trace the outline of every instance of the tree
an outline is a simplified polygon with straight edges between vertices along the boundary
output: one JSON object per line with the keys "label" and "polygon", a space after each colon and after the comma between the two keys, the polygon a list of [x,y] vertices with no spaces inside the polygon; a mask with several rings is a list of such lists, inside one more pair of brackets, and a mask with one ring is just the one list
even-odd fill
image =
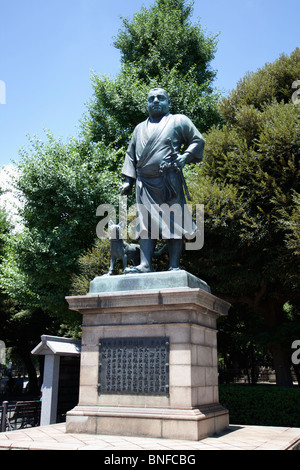
{"label": "tree", "polygon": [[24,230],[6,238],[0,266],[2,299],[1,308],[1,330],[8,347],[12,346],[27,368],[31,391],[37,391],[37,379],[30,352],[37,343],[42,333],[69,336],[80,336],[81,316],[69,310],[65,298],[70,291],[74,274],[78,271],[78,257],[92,245],[96,237],[96,226],[99,220],[96,214],[97,206],[104,202],[114,202],[120,183],[118,173],[118,152],[102,145],[71,139],[66,144],[56,140],[49,132],[45,143],[37,139],[31,139],[31,147],[27,150],[23,150],[19,166],[19,176],[15,184],[23,202],[21,211],[24,225]]}
{"label": "tree", "polygon": [[193,3],[186,4],[186,0],[157,0],[154,6],[148,10],[144,7],[130,20],[123,18],[123,28],[119,33],[114,44],[122,53],[121,60],[123,64],[135,64],[139,78],[146,82],[153,77],[162,77],[162,70],[171,70],[175,67],[183,77],[193,68],[196,72],[196,78],[198,85],[208,82],[210,89],[212,81],[216,74],[207,66],[214,57],[216,42],[216,38],[212,36],[206,37],[199,23],[193,24],[189,21],[193,10]]}
{"label": "tree", "polygon": [[5,210],[0,209],[0,271],[1,275],[0,286],[0,311],[1,339],[4,341],[7,348],[12,348],[14,352],[23,362],[27,370],[29,381],[30,393],[38,393],[38,383],[35,368],[32,362],[31,352],[41,334],[45,333],[50,324],[49,319],[45,313],[40,309],[36,308],[24,310],[16,300],[9,296],[7,288],[8,278],[14,281],[14,289],[22,294],[27,294],[23,274],[16,263],[15,250],[12,248],[15,240],[21,236],[13,233],[13,226]]}
{"label": "tree", "polygon": [[267,353],[264,334],[263,335],[264,326],[262,317],[258,312],[254,312],[250,307],[244,304],[236,304],[230,310],[228,316],[220,318],[218,322],[218,350],[220,369],[219,367],[220,378],[221,382],[231,382],[236,378],[244,375],[248,375],[248,383],[254,384],[258,381],[260,367],[264,367],[271,366],[270,355]]}
{"label": "tree", "polygon": [[92,246],[96,237],[96,227],[99,220],[96,214],[97,207],[102,203],[116,203],[120,180],[119,171],[115,171],[119,166],[117,151],[100,143],[94,144],[72,138],[65,145],[48,133],[48,142],[43,142],[32,138],[30,150],[24,150],[19,165],[20,175],[16,184],[24,203],[22,211],[24,230],[11,239],[11,244],[2,267],[2,284],[7,294],[18,302],[19,308],[32,310],[40,309],[54,316],[59,316],[66,324],[69,317],[71,325],[76,317],[69,311],[65,298],[71,287],[73,274],[78,270],[78,256]]}
{"label": "tree", "polygon": [[[121,180],[121,168],[124,160],[125,148],[134,126],[146,116],[146,97],[150,87],[159,82],[163,86],[167,87],[173,101],[174,112],[185,112],[188,108],[204,129],[220,118],[216,110],[217,94],[213,92],[211,81],[215,74],[209,67],[217,44],[215,38],[205,36],[199,25],[193,26],[188,19],[192,10],[191,5],[186,6],[185,1],[158,0],[149,10],[143,8],[132,21],[124,20],[124,29],[119,34],[115,43],[122,53],[122,68],[120,74],[113,80],[106,77],[94,77],[95,98],[88,108],[88,115],[83,122],[83,130],[79,138],[70,139],[66,144],[56,140],[49,132],[46,143],[34,138],[30,140],[31,148],[22,151],[19,167],[20,173],[17,186],[24,200],[23,216],[25,228],[22,234],[14,239],[12,251],[17,255],[9,258],[4,269],[4,280],[6,291],[21,304],[23,309],[39,308],[52,314],[66,318],[68,310],[64,298],[70,290],[73,276],[79,273],[79,256],[93,247],[96,237],[96,227],[99,220],[95,214],[99,204],[110,203],[117,206]],[[129,41],[134,49],[139,41],[147,43],[146,38],[151,31],[151,27],[145,28],[144,35],[140,27],[147,20],[151,26],[155,20],[160,26],[150,39],[151,47],[139,49],[140,60],[129,55]],[[168,38],[176,37],[180,37],[170,56]],[[154,71],[152,58],[154,47],[159,66],[158,71]]]}
{"label": "tree", "polygon": [[[8,215],[4,209],[0,207],[0,265],[2,265],[5,257],[6,249],[7,251],[7,246],[12,228],[11,222],[9,220]],[[3,292],[1,284],[0,285],[0,316],[2,317],[3,313],[2,309],[3,309],[2,303],[4,298]],[[1,196],[4,192],[0,186],[0,194]]]}
{"label": "tree", "polygon": [[[115,79],[106,76],[100,77],[94,74],[93,79],[94,95],[82,124],[83,134],[87,140],[113,145],[116,149],[122,145],[126,146],[135,126],[147,117],[146,101],[149,90],[155,86],[163,87],[169,92],[172,106],[171,113],[187,113],[202,132],[208,129],[214,124],[220,123],[220,115],[217,109],[219,95],[212,86],[216,73],[211,68],[210,63],[214,57],[217,41],[215,36],[205,34],[199,23],[192,24],[190,18],[193,8],[193,3],[188,3],[184,0],[156,0],[153,6],[148,9],[144,7],[130,19],[123,18],[123,26],[115,39],[114,45],[121,51],[121,70]],[[100,253],[107,248],[98,242],[91,249],[80,257],[80,273],[74,276],[73,293],[86,292],[92,273],[104,271]],[[164,260],[157,260],[159,266],[163,266]],[[124,152],[121,160],[123,164]]]}
{"label": "tree", "polygon": [[289,57],[282,55],[278,60],[255,73],[246,75],[229,96],[221,101],[220,108],[224,123],[221,127],[215,127],[206,135],[206,154],[203,165],[190,172],[189,183],[195,201],[205,203],[205,245],[195,267],[191,259],[187,259],[187,266],[192,266],[200,274],[205,275],[218,293],[232,302],[244,303],[260,313],[264,319],[269,349],[272,354],[278,384],[291,385],[290,362],[287,351],[291,343],[291,333],[283,336],[283,327],[289,321],[283,307],[286,302],[296,300],[299,296],[299,200],[300,178],[299,166],[300,148],[300,108],[291,102],[291,85],[296,77],[300,75],[300,51],[298,47]]}
{"label": "tree", "polygon": [[73,276],[71,294],[74,295],[86,295],[89,289],[89,284],[96,276],[100,276],[107,273],[110,260],[110,244],[108,239],[98,239],[92,247],[80,256],[78,261],[79,265],[79,273]]}
{"label": "tree", "polygon": [[115,79],[93,76],[94,95],[83,121],[81,134],[65,143],[55,139],[49,132],[45,142],[31,137],[29,148],[22,151],[16,187],[23,202],[21,211],[25,230],[11,237],[6,247],[1,265],[1,288],[5,295],[6,304],[2,318],[7,340],[16,347],[27,364],[32,386],[36,385],[36,378],[28,360],[32,348],[42,333],[73,335],[79,335],[80,316],[69,310],[64,298],[74,289],[81,292],[83,280],[80,276],[80,268],[91,252],[97,254],[101,245],[100,262],[95,263],[94,274],[101,274],[107,254],[107,244],[103,241],[96,241],[96,227],[99,220],[96,214],[97,207],[104,203],[118,204],[119,191],[121,184],[121,172],[126,146],[135,125],[146,117],[146,97],[150,88],[158,84],[168,89],[172,100],[173,112],[187,112],[202,132],[221,119],[216,107],[219,95],[211,88],[215,73],[210,66],[216,47],[216,37],[204,34],[199,24],[193,26],[189,19],[193,7],[182,0],[157,0],[154,6],[135,15],[132,21],[123,19],[123,29],[116,38],[115,46],[121,51],[122,69]]}
{"label": "tree", "polygon": [[131,20],[123,18],[123,28],[119,31],[114,44],[121,52],[121,71],[115,79],[93,75],[94,98],[91,102],[83,125],[84,133],[93,141],[115,142],[119,145],[126,145],[135,126],[147,117],[146,98],[150,88],[157,86],[167,89],[171,99],[173,113],[187,113],[202,133],[221,120],[216,105],[220,95],[213,89],[212,84],[216,73],[211,68],[210,63],[214,57],[217,42],[215,36],[205,34],[199,24],[191,24],[192,3],[186,4],[186,0],[156,0],[155,5],[147,9],[143,6],[140,12],[136,13]]}

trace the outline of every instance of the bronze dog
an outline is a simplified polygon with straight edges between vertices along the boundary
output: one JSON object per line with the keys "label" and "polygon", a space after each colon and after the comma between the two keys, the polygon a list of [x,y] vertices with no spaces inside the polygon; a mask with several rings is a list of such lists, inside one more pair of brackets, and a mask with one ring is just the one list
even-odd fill
{"label": "bronze dog", "polygon": [[118,259],[122,260],[123,268],[123,273],[130,262],[136,267],[140,262],[140,246],[137,244],[129,243],[125,242],[122,238],[120,225],[115,225],[111,224],[109,227],[110,233],[110,250],[111,254],[110,265],[107,275],[112,275],[115,264]]}

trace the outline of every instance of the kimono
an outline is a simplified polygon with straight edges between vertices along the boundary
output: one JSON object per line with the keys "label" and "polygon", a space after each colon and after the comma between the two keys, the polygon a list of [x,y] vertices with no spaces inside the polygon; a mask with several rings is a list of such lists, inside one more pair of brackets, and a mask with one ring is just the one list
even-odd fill
{"label": "kimono", "polygon": [[182,170],[178,168],[175,162],[177,156],[180,152],[183,144],[188,155],[188,163],[195,163],[202,160],[205,140],[190,119],[184,115],[180,114],[173,115],[169,113],[156,124],[151,123],[149,119],[139,124],[134,131],[126,153],[122,174],[136,180],[137,228],[136,237],[158,239],[182,238],[188,233],[191,237],[196,228],[191,215],[186,206],[186,200],[184,192],[184,181]]}

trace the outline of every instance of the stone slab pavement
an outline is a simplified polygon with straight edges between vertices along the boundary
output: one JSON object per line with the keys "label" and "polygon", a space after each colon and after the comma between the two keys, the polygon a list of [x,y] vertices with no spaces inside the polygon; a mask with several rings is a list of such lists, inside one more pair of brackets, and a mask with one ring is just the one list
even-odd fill
{"label": "stone slab pavement", "polygon": [[112,451],[162,451],[187,451],[192,452],[202,450],[300,450],[300,428],[274,427],[230,425],[227,430],[220,434],[205,438],[199,441],[190,441],[155,438],[122,436],[66,433],[65,423],[36,427],[0,433],[0,450],[99,450],[108,452]]}

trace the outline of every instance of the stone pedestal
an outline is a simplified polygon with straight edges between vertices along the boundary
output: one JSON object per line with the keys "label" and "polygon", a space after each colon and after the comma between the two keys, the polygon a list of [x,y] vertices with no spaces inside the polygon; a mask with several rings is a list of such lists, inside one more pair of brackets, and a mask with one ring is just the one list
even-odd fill
{"label": "stone pedestal", "polygon": [[[219,405],[218,392],[216,321],[220,315],[226,315],[230,305],[211,294],[207,284],[184,271],[173,272],[129,275],[96,278],[91,284],[89,294],[84,296],[66,297],[70,308],[83,314],[80,389],[78,406],[67,413],[67,432],[128,435],[196,440],[220,432],[229,425],[228,411]],[[117,390],[106,388],[102,393],[101,378],[104,366],[101,357],[101,341],[110,338],[120,342],[122,338],[140,339],[142,343],[148,344],[146,339],[165,339],[168,346],[168,362],[166,366],[165,389],[161,391],[153,385],[154,394],[140,384],[142,392],[128,393],[119,382]],[[130,369],[117,372],[125,374],[132,373],[132,363]],[[144,366],[138,362],[134,365],[137,369]],[[128,364],[127,358],[122,366]],[[111,293],[109,285],[114,289]]]}

